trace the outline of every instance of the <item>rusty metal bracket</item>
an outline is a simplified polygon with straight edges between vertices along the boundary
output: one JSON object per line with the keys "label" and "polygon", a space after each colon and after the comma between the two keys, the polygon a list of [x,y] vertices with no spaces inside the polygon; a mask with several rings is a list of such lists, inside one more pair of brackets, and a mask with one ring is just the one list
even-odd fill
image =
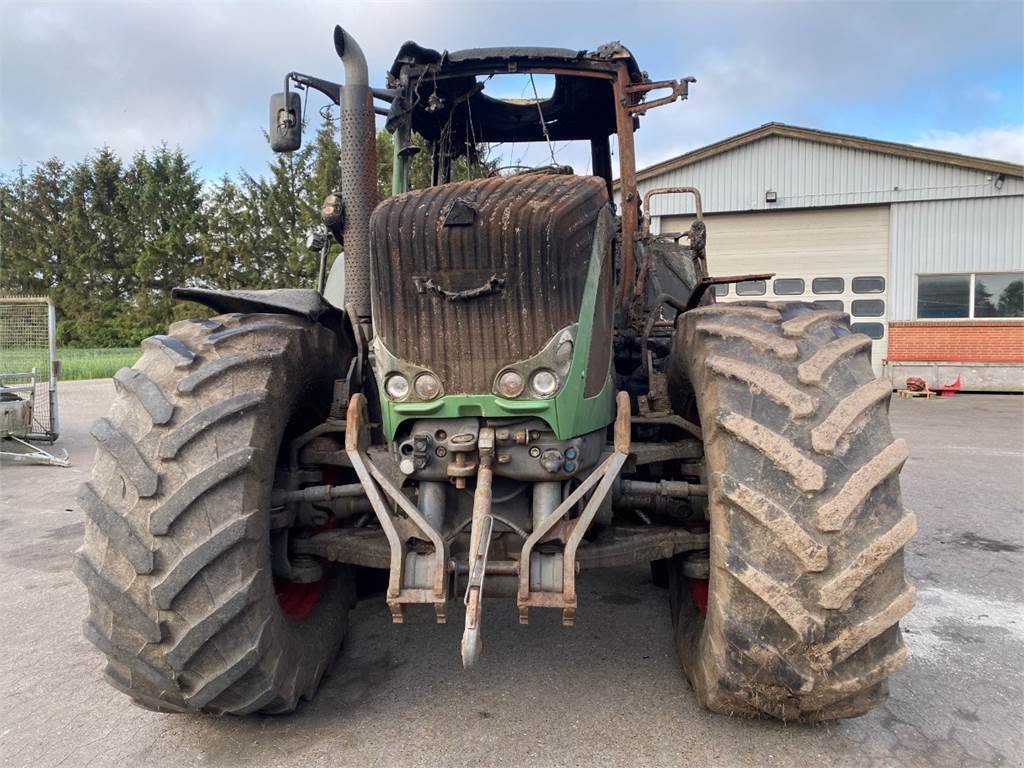
{"label": "rusty metal bracket", "polygon": [[650,81],[629,85],[624,88],[625,93],[631,95],[637,94],[642,98],[649,92],[654,90],[671,89],[671,94],[649,102],[642,101],[625,107],[629,114],[644,115],[648,110],[680,100],[686,100],[688,96],[688,88],[690,83],[695,83],[697,79],[689,75],[678,80]]}
{"label": "rusty metal bracket", "polygon": [[[629,454],[630,444],[630,405],[628,393],[619,392],[616,397],[617,412],[614,427],[614,450],[561,504],[538,524],[522,547],[519,563],[517,603],[519,622],[527,625],[530,607],[561,608],[563,625],[571,627],[574,623],[577,600],[575,582],[577,567],[576,554],[583,537],[609,492]],[[547,537],[563,519],[593,488],[592,493],[579,517],[565,522],[560,536],[565,542],[562,555],[562,592],[532,592],[530,581],[531,561],[536,545]]]}
{"label": "rusty metal bracket", "polygon": [[445,289],[431,278],[414,275],[413,279],[418,293],[424,294],[430,291],[449,302],[463,301],[499,293],[503,290],[506,280],[505,275],[492,274],[490,278],[480,286],[464,290],[452,291]]}
{"label": "rusty metal bracket", "polygon": [[[421,514],[417,508],[372,461],[366,452],[369,446],[369,425],[366,397],[358,392],[351,397],[347,411],[346,432],[346,451],[390,545],[390,572],[386,600],[394,623],[404,623],[404,605],[411,603],[433,604],[438,623],[446,623],[447,579],[448,550],[446,542]],[[407,542],[414,538],[431,543],[433,549],[430,572],[432,587],[428,589],[406,585]],[[400,518],[383,497],[382,491],[405,516]]]}
{"label": "rusty metal bracket", "polygon": [[713,285],[734,283],[757,280],[768,280],[774,277],[776,273],[759,273],[755,274],[751,274],[717,277],[704,277],[695,287],[689,298],[683,311],[689,311],[697,307],[706,290]]}

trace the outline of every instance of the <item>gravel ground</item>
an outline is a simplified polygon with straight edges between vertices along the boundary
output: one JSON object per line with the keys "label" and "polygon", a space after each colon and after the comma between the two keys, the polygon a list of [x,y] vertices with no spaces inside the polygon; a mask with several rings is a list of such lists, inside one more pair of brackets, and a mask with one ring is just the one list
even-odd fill
{"label": "gravel ground", "polygon": [[62,384],[63,446],[73,458],[71,469],[3,464],[0,475],[0,660],[0,764],[11,766],[241,766],[501,765],[900,766],[1023,765],[1022,670],[1024,666],[1024,502],[1024,397],[964,396],[943,400],[893,401],[894,430],[909,441],[912,455],[902,475],[906,504],[918,514],[920,531],[908,549],[908,570],[920,593],[917,607],[903,623],[911,659],[893,680],[888,704],[858,720],[815,726],[737,720],[709,714],[696,706],[671,647],[666,593],[651,584],[646,567],[584,574],[575,629],[563,629],[554,613],[534,611],[529,627],[516,625],[512,604],[490,601],[486,621],[487,653],[471,673],[462,672],[457,651],[463,618],[453,605],[449,625],[436,626],[429,611],[411,611],[405,626],[391,626],[382,599],[362,601],[352,614],[353,630],[336,667],[316,699],[291,716],[236,719],[154,714],[136,707],[100,680],[100,656],[80,635],[86,608],[85,590],[68,571],[84,525],[74,501],[77,486],[88,474],[93,454],[88,425],[106,411],[114,391],[106,380]]}

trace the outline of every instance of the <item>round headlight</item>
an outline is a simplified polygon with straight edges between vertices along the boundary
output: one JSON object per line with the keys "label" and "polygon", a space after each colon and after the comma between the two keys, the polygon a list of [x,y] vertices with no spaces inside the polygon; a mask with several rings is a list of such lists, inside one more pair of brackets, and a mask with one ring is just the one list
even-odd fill
{"label": "round headlight", "polygon": [[500,395],[506,398],[513,398],[517,397],[523,392],[524,386],[524,381],[522,376],[517,372],[513,370],[503,372],[499,375],[497,383],[497,388]]}
{"label": "round headlight", "polygon": [[408,380],[402,374],[393,374],[386,379],[384,385],[385,393],[391,400],[398,401],[405,399],[408,395],[410,389]]}
{"label": "round headlight", "polygon": [[424,373],[415,378],[414,387],[417,396],[424,400],[431,400],[435,398],[440,394],[441,388],[440,383],[434,375],[429,373]]}
{"label": "round headlight", "polygon": [[559,344],[555,352],[554,359],[557,365],[562,368],[567,367],[571,360],[573,351],[573,341],[568,339]]}
{"label": "round headlight", "polygon": [[544,398],[548,398],[554,395],[557,391],[559,382],[556,376],[552,371],[546,369],[542,369],[535,372],[532,376],[530,382],[530,386],[533,392],[539,397]]}

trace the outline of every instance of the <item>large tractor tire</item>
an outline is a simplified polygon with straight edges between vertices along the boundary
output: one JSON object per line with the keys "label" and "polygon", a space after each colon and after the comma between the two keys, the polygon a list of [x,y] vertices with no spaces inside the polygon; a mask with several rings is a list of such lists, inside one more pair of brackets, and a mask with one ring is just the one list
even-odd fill
{"label": "large tractor tire", "polygon": [[82,485],[78,499],[87,519],[85,541],[73,568],[88,589],[90,606],[83,633],[106,655],[106,680],[143,706],[160,711],[199,711],[220,714],[275,713],[293,710],[301,697],[311,698],[344,637],[352,596],[350,571],[340,567],[328,568],[320,581],[310,584],[276,581],[271,571],[270,494],[283,440],[327,414],[333,381],[348,361],[345,342],[329,329],[292,316],[231,314],[209,320],[177,322],[167,335],[146,339],[138,364],[115,374],[117,394],[110,414],[92,428],[99,445],[91,481]]}
{"label": "large tractor tire", "polygon": [[676,643],[685,671],[702,704],[724,714],[816,722],[857,716],[882,703],[888,694],[887,679],[907,658],[898,622],[914,605],[915,591],[904,579],[903,547],[915,531],[915,516],[903,509],[897,476],[908,455],[905,441],[893,439],[888,418],[889,382],[873,377],[868,337],[851,333],[846,315],[801,304],[729,304],[701,307],[682,317],[674,341],[670,385],[677,410],[696,404],[704,431],[711,542],[706,604],[702,598],[704,586],[686,578],[681,559],[670,568],[672,610]]}

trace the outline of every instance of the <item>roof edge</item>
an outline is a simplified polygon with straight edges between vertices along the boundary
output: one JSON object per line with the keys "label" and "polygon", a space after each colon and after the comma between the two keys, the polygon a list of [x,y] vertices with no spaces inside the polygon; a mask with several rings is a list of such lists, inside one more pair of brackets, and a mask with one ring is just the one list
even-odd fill
{"label": "roof edge", "polygon": [[771,122],[751,130],[647,167],[637,172],[636,181],[643,181],[673,170],[690,165],[770,136],[781,136],[930,162],[934,162],[1013,176],[1024,177],[1024,165],[892,142],[795,126],[777,122]]}

